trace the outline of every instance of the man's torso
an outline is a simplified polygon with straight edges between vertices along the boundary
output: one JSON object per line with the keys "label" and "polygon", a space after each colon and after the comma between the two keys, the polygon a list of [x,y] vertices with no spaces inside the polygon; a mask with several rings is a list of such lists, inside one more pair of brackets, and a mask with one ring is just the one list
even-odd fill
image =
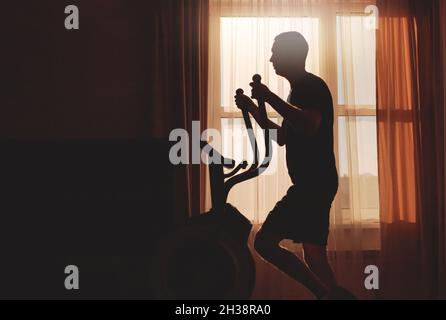
{"label": "man's torso", "polygon": [[286,120],[283,124],[286,129],[287,140],[286,145],[286,156],[288,171],[292,181],[296,185],[305,189],[310,188],[334,190],[337,189],[338,179],[333,148],[333,101],[329,90],[323,80],[309,73],[304,76],[304,77],[292,90],[288,99],[289,103],[303,109],[312,108],[317,109],[321,114],[321,122],[316,134],[310,136],[302,131],[301,129],[292,127]]}

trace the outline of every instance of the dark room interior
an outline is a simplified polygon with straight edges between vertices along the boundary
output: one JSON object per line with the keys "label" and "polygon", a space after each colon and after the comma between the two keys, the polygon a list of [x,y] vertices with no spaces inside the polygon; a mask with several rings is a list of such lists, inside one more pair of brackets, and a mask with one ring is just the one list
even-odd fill
{"label": "dark room interior", "polygon": [[[331,299],[337,300],[347,293],[359,300],[442,300],[446,298],[446,41],[446,1],[440,0],[283,0],[154,0],[8,0],[1,3],[0,36],[0,251],[0,299],[138,299],[161,300],[308,300],[329,297],[332,291],[319,268],[313,266],[314,243],[286,237],[277,238],[275,252],[263,241],[272,213],[292,195],[288,188],[298,184],[290,172],[291,137],[294,127],[292,108],[297,85],[281,73],[271,48],[281,32],[301,33],[307,42],[306,70],[327,84],[324,88],[331,94],[330,133],[337,192],[330,203],[323,257],[329,262],[339,290]],[[319,196],[315,199],[296,194],[301,203],[322,203],[330,181],[319,171],[310,187]],[[172,161],[173,148],[180,140],[175,132],[186,133],[187,163]],[[75,265],[80,275],[80,289],[68,290],[66,266]],[[79,8],[79,29],[66,29],[67,5]],[[243,93],[259,108],[250,114],[240,106]],[[327,125],[324,113],[316,112],[316,130]],[[278,138],[260,130],[268,123],[279,130]],[[280,135],[286,121],[288,130],[284,149]],[[322,278],[323,290],[314,285],[312,277]],[[301,267],[312,271],[303,277],[295,270]],[[294,105],[309,120],[312,112]],[[316,101],[325,93],[306,92]],[[288,264],[273,263],[281,253]],[[228,160],[221,164],[205,163],[210,159]],[[313,167],[309,162],[302,176]]]}

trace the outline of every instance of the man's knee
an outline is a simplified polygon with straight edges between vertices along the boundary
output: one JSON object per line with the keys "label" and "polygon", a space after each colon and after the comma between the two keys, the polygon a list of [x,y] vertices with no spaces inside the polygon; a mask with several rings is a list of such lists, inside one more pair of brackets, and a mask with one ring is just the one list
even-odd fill
{"label": "man's knee", "polygon": [[275,250],[277,250],[280,240],[276,237],[268,235],[261,231],[255,236],[254,246],[255,250],[264,258],[268,260],[274,254]]}

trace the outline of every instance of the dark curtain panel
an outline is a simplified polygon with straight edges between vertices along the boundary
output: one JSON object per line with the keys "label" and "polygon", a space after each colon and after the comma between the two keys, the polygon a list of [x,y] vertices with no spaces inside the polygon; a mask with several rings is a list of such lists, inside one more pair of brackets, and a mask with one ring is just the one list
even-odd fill
{"label": "dark curtain panel", "polygon": [[380,11],[380,21],[377,36],[377,76],[379,167],[384,276],[383,292],[387,292],[386,298],[437,298],[444,294],[444,281],[445,265],[444,261],[445,205],[445,180],[444,163],[445,159],[444,138],[444,85],[442,39],[440,33],[440,0],[419,1],[411,0],[377,0]]}
{"label": "dark curtain panel", "polygon": [[[152,42],[153,52],[152,60],[153,72],[151,76],[153,85],[152,99],[153,99],[150,121],[151,135],[164,138],[168,137],[171,131],[176,128],[186,129],[192,136],[192,121],[200,121],[201,131],[205,130],[207,125],[208,46],[208,26],[209,22],[208,1],[202,0],[165,0],[156,2],[153,15],[154,35],[146,40]],[[205,170],[204,165],[189,165],[178,168],[177,187],[177,198],[171,200],[176,202],[177,210],[177,216],[180,220],[194,214],[198,214],[204,206]]]}
{"label": "dark curtain panel", "polygon": [[444,190],[445,186],[444,171],[445,155],[444,142],[444,100],[442,67],[444,63],[440,47],[445,38],[440,38],[440,21],[445,18],[439,12],[439,2],[444,0],[432,0],[423,2],[415,1],[415,8],[418,33],[419,95],[417,132],[418,152],[421,160],[420,177],[421,199],[421,209],[419,231],[421,235],[422,255],[422,268],[424,279],[428,285],[426,289],[427,298],[435,298],[446,293],[440,292],[444,285],[440,280],[446,271],[446,266],[442,260],[445,254],[439,250],[444,247],[444,237],[445,205]]}

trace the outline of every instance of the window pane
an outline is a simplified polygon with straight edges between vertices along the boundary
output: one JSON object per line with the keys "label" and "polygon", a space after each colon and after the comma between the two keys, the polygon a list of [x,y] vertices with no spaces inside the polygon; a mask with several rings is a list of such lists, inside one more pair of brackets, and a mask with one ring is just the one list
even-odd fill
{"label": "window pane", "polygon": [[302,33],[309,43],[310,50],[307,62],[307,69],[315,74],[319,74],[319,19],[307,17],[283,18],[261,17],[225,17],[220,20],[221,31],[220,35],[221,39],[221,106],[228,107],[237,110],[234,105],[233,96],[239,87],[250,93],[249,84],[252,80],[252,76],[257,73],[262,75],[262,82],[268,85],[270,89],[284,99],[289,95],[289,83],[281,77],[277,76],[270,62],[271,50],[275,37],[285,31],[297,31]]}
{"label": "window pane", "polygon": [[377,152],[376,116],[364,116],[350,117],[338,116],[338,122],[339,138],[338,142],[339,150],[339,167],[340,185],[338,195],[341,207],[349,216],[347,220],[351,220],[353,215],[353,220],[370,221],[379,221],[379,200],[378,177]]}
{"label": "window pane", "polygon": [[350,208],[350,191],[348,179],[349,173],[348,149],[347,145],[346,122],[346,117],[338,117],[338,154],[339,162],[338,166],[339,182],[338,198],[342,209],[346,209]]}
{"label": "window pane", "polygon": [[375,30],[368,27],[367,21],[367,17],[361,16],[337,16],[337,46],[338,92],[338,105],[360,106],[361,105],[372,106],[376,105],[376,68],[375,64],[376,46]]}

